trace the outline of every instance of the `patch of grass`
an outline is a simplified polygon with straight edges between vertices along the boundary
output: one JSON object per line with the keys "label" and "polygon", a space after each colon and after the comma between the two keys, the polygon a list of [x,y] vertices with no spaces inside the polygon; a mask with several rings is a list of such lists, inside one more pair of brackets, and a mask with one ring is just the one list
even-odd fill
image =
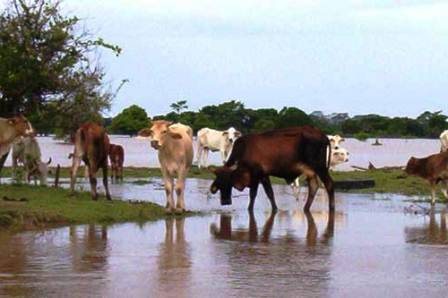
{"label": "patch of grass", "polygon": [[31,227],[45,226],[55,224],[71,224],[100,223],[104,224],[130,221],[137,222],[156,220],[165,217],[164,208],[156,204],[147,202],[132,203],[118,200],[108,201],[103,197],[96,201],[91,200],[90,193],[84,192],[80,192],[75,196],[69,196],[69,191],[64,189],[58,189],[47,187],[40,187],[24,185],[0,185],[0,227],[7,227],[21,229]]}

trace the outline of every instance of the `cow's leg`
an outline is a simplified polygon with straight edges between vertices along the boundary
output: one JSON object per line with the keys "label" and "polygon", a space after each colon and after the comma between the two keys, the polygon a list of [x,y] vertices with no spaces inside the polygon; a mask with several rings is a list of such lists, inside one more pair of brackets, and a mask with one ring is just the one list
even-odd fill
{"label": "cow's leg", "polygon": [[291,185],[293,193],[293,194],[296,198],[297,201],[299,201],[300,197],[300,177],[297,177],[293,182]]}
{"label": "cow's leg", "polygon": [[4,155],[0,157],[0,181],[1,179],[1,172],[3,168],[4,164],[5,163],[9,153],[9,149]]}
{"label": "cow's leg", "polygon": [[252,184],[250,187],[250,200],[248,208],[249,211],[253,211],[254,207],[255,199],[257,195],[259,183],[257,180],[257,182]]}
{"label": "cow's leg", "polygon": [[308,182],[308,195],[306,203],[304,207],[304,211],[308,213],[312,204],[317,191],[319,186],[318,183],[317,176],[315,175],[311,176],[308,176],[307,180]]}
{"label": "cow's leg", "polygon": [[278,210],[275,200],[274,194],[271,183],[269,177],[264,177],[261,181],[266,194],[268,197],[270,201],[272,207],[272,211],[274,212]]}
{"label": "cow's leg", "polygon": [[166,210],[167,213],[172,213],[172,212],[174,208],[174,202],[173,195],[174,181],[173,177],[171,177],[167,171],[162,167],[162,172],[164,183],[165,190],[167,199]]}
{"label": "cow's leg", "polygon": [[442,184],[443,184],[441,189],[442,193],[447,201],[448,199],[448,180],[442,180]]}
{"label": "cow's leg", "polygon": [[334,211],[335,209],[335,201],[334,188],[334,184],[333,180],[329,174],[327,170],[319,175],[319,177],[324,185],[326,189],[328,195],[329,203],[329,209],[330,211]]}
{"label": "cow's leg", "polygon": [[107,160],[104,165],[103,163],[102,170],[103,168],[103,184],[106,192],[106,196],[107,200],[112,200],[111,197],[109,190],[108,183],[108,169]]}
{"label": "cow's leg", "polygon": [[208,148],[204,148],[203,151],[202,158],[203,156],[203,167],[207,167],[208,165],[208,156],[209,150]]}
{"label": "cow's leg", "polygon": [[98,196],[97,191],[97,180],[96,175],[97,169],[93,162],[90,162],[88,167],[90,187],[91,187],[91,195],[93,200],[97,200]]}
{"label": "cow's leg", "polygon": [[199,169],[202,167],[202,162],[201,158],[203,153],[203,148],[199,143],[198,141],[197,147],[198,145],[197,152],[197,165]]}
{"label": "cow's leg", "polygon": [[75,191],[75,185],[77,176],[77,172],[80,165],[81,159],[81,157],[75,152],[73,155],[72,159],[71,178],[70,185],[71,195],[73,195]]}
{"label": "cow's leg", "polygon": [[178,179],[176,180],[176,184],[175,189],[177,197],[175,213],[182,214],[185,210],[185,204],[184,197],[185,187],[186,173],[188,172],[188,168],[179,173]]}
{"label": "cow's leg", "polygon": [[220,151],[222,160],[222,164],[225,164],[226,160],[226,151],[225,149],[221,149]]}
{"label": "cow's leg", "polygon": [[436,201],[436,183],[431,181],[430,183],[431,185],[431,205],[434,205]]}

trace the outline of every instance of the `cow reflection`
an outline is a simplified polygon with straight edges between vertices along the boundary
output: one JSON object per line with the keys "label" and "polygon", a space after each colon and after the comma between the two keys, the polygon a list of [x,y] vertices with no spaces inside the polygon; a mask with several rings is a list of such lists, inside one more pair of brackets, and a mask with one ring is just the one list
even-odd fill
{"label": "cow reflection", "polygon": [[[277,214],[276,212],[272,212],[266,221],[260,234],[259,234],[256,220],[253,212],[249,212],[249,227],[247,230],[237,229],[232,230],[232,216],[227,214],[221,214],[219,229],[215,223],[211,225],[210,230],[216,239],[220,239],[237,241],[260,242],[269,242],[274,224],[274,220]],[[308,212],[304,212],[307,222],[306,244],[309,246],[315,246],[318,241],[318,230],[312,213]],[[334,231],[335,212],[330,212],[328,215],[328,219],[325,231],[322,234],[320,242],[328,244],[329,240],[333,237]]]}
{"label": "cow reflection", "polygon": [[184,229],[185,218],[180,218],[176,219],[170,218],[165,220],[165,240],[161,245],[159,251],[158,263],[159,275],[159,293],[173,293],[177,291],[176,296],[185,296],[184,292],[189,286],[191,262],[190,249],[189,245],[185,238]]}
{"label": "cow reflection", "polygon": [[[443,209],[439,214],[435,212],[435,208],[432,207],[429,214],[429,222],[424,225],[420,227],[409,227],[405,228],[406,241],[411,242],[425,244],[448,244],[448,234],[446,222],[447,210]],[[438,216],[439,220],[436,220]]]}
{"label": "cow reflection", "polygon": [[107,227],[90,224],[90,225],[79,227],[75,227],[71,226],[69,229],[70,241],[70,248],[72,256],[72,261],[74,269],[83,272],[102,270],[106,266],[108,254],[107,253]]}

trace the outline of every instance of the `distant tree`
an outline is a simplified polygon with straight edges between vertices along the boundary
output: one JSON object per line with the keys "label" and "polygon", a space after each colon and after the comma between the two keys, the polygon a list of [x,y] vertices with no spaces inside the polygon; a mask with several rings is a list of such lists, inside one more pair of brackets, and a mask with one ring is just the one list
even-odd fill
{"label": "distant tree", "polygon": [[110,130],[114,133],[133,135],[135,135],[139,130],[143,128],[148,127],[149,123],[148,122],[148,115],[144,109],[136,105],[131,105],[130,107],[126,108],[115,117],[113,118],[111,123]]}
{"label": "distant tree", "polygon": [[279,128],[284,128],[294,126],[312,125],[313,123],[312,119],[304,112],[301,110],[297,108],[293,107],[284,107],[279,113],[278,117],[277,126]]}
{"label": "distant tree", "polygon": [[426,135],[430,136],[431,137],[438,137],[443,130],[448,129],[448,127],[447,116],[442,114],[442,111],[432,112],[426,111],[417,117],[417,120],[424,126]]}
{"label": "distant tree", "polygon": [[188,109],[187,101],[185,100],[182,100],[175,102],[170,105],[170,108],[177,114],[179,114],[184,110]]}

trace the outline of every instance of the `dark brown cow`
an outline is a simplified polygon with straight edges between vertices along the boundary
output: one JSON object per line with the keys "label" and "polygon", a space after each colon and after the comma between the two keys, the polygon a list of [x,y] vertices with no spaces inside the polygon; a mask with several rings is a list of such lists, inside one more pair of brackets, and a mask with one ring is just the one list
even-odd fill
{"label": "dark brown cow", "polygon": [[109,156],[111,167],[111,179],[119,180],[123,181],[123,172],[124,154],[124,150],[122,146],[120,145],[114,144],[110,144],[109,151]]}
{"label": "dark brown cow", "polygon": [[411,157],[408,162],[405,170],[407,174],[418,176],[426,180],[430,183],[431,187],[431,191],[432,199],[431,204],[434,205],[436,197],[435,198],[436,185],[441,181],[445,186],[445,188],[441,190],[445,198],[448,199],[448,151],[443,153],[434,154],[424,158],[419,158]]}
{"label": "dark brown cow", "polygon": [[304,211],[309,211],[315,195],[318,189],[318,176],[323,182],[328,193],[330,210],[334,210],[335,206],[334,199],[334,183],[329,174],[329,159],[327,155],[331,155],[330,143],[326,135],[318,129],[308,126],[275,130],[263,133],[245,135],[236,140],[230,156],[224,167],[213,169],[216,178],[211,186],[211,192],[216,193],[219,189],[221,193],[221,205],[231,204],[231,191],[233,186],[241,192],[245,187],[250,187],[250,201],[248,209],[253,210],[255,198],[257,193],[259,183],[262,184],[274,211],[277,208],[269,176],[275,176],[285,179],[288,184],[292,183],[297,177],[303,174],[307,177],[309,189],[307,201],[304,207]]}
{"label": "dark brown cow", "polygon": [[81,160],[83,160],[88,169],[92,197],[95,201],[97,198],[97,193],[96,189],[97,183],[96,174],[99,168],[103,168],[103,182],[106,192],[106,196],[108,200],[111,200],[108,185],[108,156],[110,143],[109,138],[104,128],[94,123],[87,123],[82,125],[77,131],[74,137],[74,146],[75,144],[74,152],[72,156],[73,160],[71,172],[71,192],[73,195],[75,186],[77,173]]}

